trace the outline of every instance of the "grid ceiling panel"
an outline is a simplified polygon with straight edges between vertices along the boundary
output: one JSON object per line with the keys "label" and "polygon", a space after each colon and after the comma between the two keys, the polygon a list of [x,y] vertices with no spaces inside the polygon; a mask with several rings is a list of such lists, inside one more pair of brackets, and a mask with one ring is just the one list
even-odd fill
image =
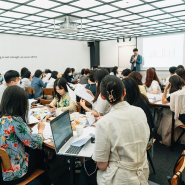
{"label": "grid ceiling panel", "polygon": [[[0,0],[0,33],[25,35],[54,38],[63,39],[88,40],[111,40],[118,37],[123,38],[147,35],[166,34],[164,33],[180,32],[185,30],[185,0]],[[64,21],[65,16],[70,16],[72,22],[76,22],[79,33],[66,34],[54,32],[54,22],[56,25],[56,29],[58,29],[60,24]]]}

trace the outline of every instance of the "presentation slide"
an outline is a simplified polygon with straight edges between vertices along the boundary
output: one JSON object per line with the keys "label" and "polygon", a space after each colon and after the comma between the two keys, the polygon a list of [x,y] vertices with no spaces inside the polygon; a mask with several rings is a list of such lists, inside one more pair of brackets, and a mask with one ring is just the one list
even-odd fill
{"label": "presentation slide", "polygon": [[141,68],[145,69],[150,67],[154,67],[157,69],[169,69],[169,67],[179,64],[183,64],[184,56],[183,57],[184,51],[184,34],[182,33],[183,34],[178,34],[164,35],[158,36],[146,37],[142,38],[142,45],[141,47],[141,43],[138,45],[142,48],[141,52],[142,51],[141,55],[143,56],[143,67]]}

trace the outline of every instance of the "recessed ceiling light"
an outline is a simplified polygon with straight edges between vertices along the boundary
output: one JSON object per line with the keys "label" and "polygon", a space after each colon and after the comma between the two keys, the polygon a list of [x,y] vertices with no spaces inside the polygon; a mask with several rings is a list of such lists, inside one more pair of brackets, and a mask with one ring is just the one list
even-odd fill
{"label": "recessed ceiling light", "polygon": [[71,7],[73,6],[63,5],[65,6],[61,6],[53,9],[52,10],[63,13],[68,13],[75,12],[81,10],[79,8]]}
{"label": "recessed ceiling light", "polygon": [[6,12],[0,15],[2,16],[14,18],[21,18],[26,16],[26,14],[18,13],[12,12],[8,11],[10,12]]}
{"label": "recessed ceiling light", "polygon": [[51,17],[51,18],[60,16],[63,14],[61,13],[57,13],[50,11],[44,11],[46,12],[39,13],[36,15],[47,17]]}
{"label": "recessed ceiling light", "polygon": [[52,8],[56,6],[61,5],[59,3],[48,0],[37,0],[33,1],[29,3],[28,4],[28,5],[32,5],[33,6],[42,8],[47,9]]}
{"label": "recessed ceiling light", "polygon": [[21,6],[17,8],[16,8],[13,10],[19,12],[23,13],[27,13],[32,14],[42,11],[42,9],[34,8],[27,6],[23,6],[25,5]]}
{"label": "recessed ceiling light", "polygon": [[78,1],[77,1],[73,3],[70,4],[77,6],[81,8],[88,8],[92,7],[103,4],[95,0],[87,0],[89,1],[85,0],[80,0]]}

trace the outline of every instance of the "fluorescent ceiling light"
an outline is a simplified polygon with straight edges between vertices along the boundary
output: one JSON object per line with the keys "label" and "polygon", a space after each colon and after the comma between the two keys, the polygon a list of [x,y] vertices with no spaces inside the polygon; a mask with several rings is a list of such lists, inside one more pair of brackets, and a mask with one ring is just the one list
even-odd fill
{"label": "fluorescent ceiling light", "polygon": [[11,31],[5,31],[5,33],[19,34],[17,33],[19,32]]}
{"label": "fluorescent ceiling light", "polygon": [[103,25],[99,27],[105,28],[109,28],[114,26],[113,25],[107,24],[108,25]]}
{"label": "fluorescent ceiling light", "polygon": [[112,17],[119,17],[131,14],[131,13],[124,11],[125,10],[121,10],[119,11],[114,12],[105,14]]}
{"label": "fluorescent ceiling light", "polygon": [[15,20],[17,21],[13,21],[13,23],[27,25],[28,24],[32,24],[34,22],[30,21],[20,20]]}
{"label": "fluorescent ceiling light", "polygon": [[13,10],[19,12],[23,13],[27,13],[32,14],[42,11],[42,9],[34,8],[27,6],[23,6],[25,5],[21,6],[17,8],[16,8]]}
{"label": "fluorescent ceiling light", "polygon": [[181,24],[185,23],[184,21],[177,21],[173,22],[165,23],[168,25],[172,25]]}
{"label": "fluorescent ceiling light", "polygon": [[88,8],[92,7],[103,4],[95,0],[80,0],[78,1],[77,1],[73,3],[71,3],[72,5],[77,6],[81,8]]}
{"label": "fluorescent ceiling light", "polygon": [[134,12],[132,13],[137,13],[145,11],[153,10],[155,8],[149,5],[140,5],[142,6],[138,6],[133,8],[126,9],[129,11]]}
{"label": "fluorescent ceiling light", "polygon": [[28,30],[21,28],[15,28],[14,31],[20,32],[24,32]]}
{"label": "fluorescent ceiling light", "polygon": [[155,16],[151,17],[150,18],[154,20],[158,20],[167,18],[171,18],[172,16],[168,14],[164,14],[164,15]]}
{"label": "fluorescent ceiling light", "polygon": [[172,18],[168,19],[160,20],[158,21],[163,23],[176,21],[179,19],[176,18]]}
{"label": "fluorescent ceiling light", "polygon": [[0,29],[7,30],[13,29],[12,28],[1,26],[0,25]]}
{"label": "fluorescent ceiling light", "polygon": [[29,0],[10,0],[13,2],[20,3],[24,3],[28,1]]}
{"label": "fluorescent ceiling light", "polygon": [[116,23],[116,25],[121,26],[130,25],[132,23],[128,22],[122,22],[120,23]]}
{"label": "fluorescent ceiling light", "polygon": [[161,1],[153,3],[151,4],[159,8],[171,6],[181,4],[183,4],[183,1],[181,0],[163,0],[165,1]]}
{"label": "fluorescent ceiling light", "polygon": [[185,15],[185,11],[180,12],[172,13],[172,15],[176,16],[180,16]]}
{"label": "fluorescent ceiling light", "polygon": [[118,9],[114,7],[109,5],[104,5],[94,8],[91,9],[91,10],[96,12],[99,13],[104,13],[117,10]]}
{"label": "fluorescent ceiling light", "polygon": [[136,15],[131,15],[129,16],[122,17],[119,19],[126,20],[130,20],[142,18],[140,16]]}
{"label": "fluorescent ceiling light", "polygon": [[103,25],[105,23],[98,22],[95,22],[87,24],[91,26],[96,26]]}
{"label": "fluorescent ceiling light", "polygon": [[121,21],[122,20],[114,19],[108,19],[110,20],[105,20],[102,22],[111,23],[116,23]]}
{"label": "fluorescent ceiling light", "polygon": [[148,16],[152,16],[162,14],[163,14],[165,13],[160,10],[154,10],[152,11],[141,13],[140,14],[140,15],[148,17]]}
{"label": "fluorescent ceiling light", "polygon": [[18,5],[17,4],[11,3],[4,1],[0,1],[0,7],[3,9],[7,9],[5,10],[10,9],[14,7]]}
{"label": "fluorescent ceiling light", "polygon": [[96,14],[89,11],[83,10],[85,11],[81,11],[77,13],[73,13],[72,15],[75,15],[81,17],[87,17],[91,16],[96,15]]}
{"label": "fluorescent ceiling light", "polygon": [[20,27],[21,25],[14,24],[8,23],[7,23],[2,26],[9,27]]}
{"label": "fluorescent ceiling light", "polygon": [[57,13],[50,11],[46,11],[44,12],[36,14],[41,16],[48,17],[52,17],[50,18],[61,16],[62,14],[61,13]]}
{"label": "fluorescent ceiling light", "polygon": [[37,27],[31,26],[25,26],[22,28],[30,30],[35,29],[33,30],[37,29]]}
{"label": "fluorescent ceiling light", "polygon": [[10,12],[6,12],[0,15],[2,16],[14,18],[21,18],[26,16],[26,14],[18,13],[12,12],[8,11]]}
{"label": "fluorescent ceiling light", "polygon": [[48,0],[37,0],[33,1],[27,4],[29,5],[42,8],[47,9],[52,8],[61,4]]}
{"label": "fluorescent ceiling light", "polygon": [[71,7],[73,6],[63,5],[65,6],[61,6],[53,9],[52,10],[63,13],[68,13],[75,12],[81,10],[79,8]]}
{"label": "fluorescent ceiling light", "polygon": [[178,5],[180,6],[176,6],[168,8],[167,8],[162,9],[166,12],[174,12],[178,11],[185,10],[185,5]]}
{"label": "fluorescent ceiling light", "polygon": [[138,5],[142,4],[144,3],[139,0],[131,0],[127,1],[123,0],[121,1],[120,1],[113,3],[112,4],[116,6],[121,8],[125,8]]}
{"label": "fluorescent ceiling light", "polygon": [[155,21],[150,21],[152,22],[141,23],[141,25],[148,26],[146,25],[151,25],[159,23]]}
{"label": "fluorescent ceiling light", "polygon": [[140,19],[132,21],[130,22],[136,23],[149,22],[150,20],[151,19],[144,18],[142,19]]}
{"label": "fluorescent ceiling light", "polygon": [[97,20],[101,20],[108,19],[110,18],[104,15],[98,15],[96,16],[90,17],[90,19]]}
{"label": "fluorescent ceiling light", "polygon": [[9,22],[15,20],[11,18],[0,17],[0,21],[5,22]]}
{"label": "fluorescent ceiling light", "polygon": [[41,17],[37,16],[28,16],[30,17],[26,17],[23,19],[34,21],[42,21],[46,19],[46,18]]}

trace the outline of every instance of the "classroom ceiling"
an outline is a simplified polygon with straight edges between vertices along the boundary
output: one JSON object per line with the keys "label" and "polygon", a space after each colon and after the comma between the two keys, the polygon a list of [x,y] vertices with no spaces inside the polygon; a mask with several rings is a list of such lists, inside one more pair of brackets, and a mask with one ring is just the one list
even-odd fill
{"label": "classroom ceiling", "polygon": [[[87,41],[94,40],[110,40],[119,38],[121,39],[126,38],[160,34],[185,31],[185,0],[0,0],[0,33],[22,35],[27,35],[34,36],[55,38],[77,40],[83,40]],[[55,19],[56,29],[61,20],[66,16],[73,16],[74,22],[78,23],[79,32],[70,34],[56,33],[54,31],[54,21]],[[81,26],[81,20],[82,22],[82,29]]]}

